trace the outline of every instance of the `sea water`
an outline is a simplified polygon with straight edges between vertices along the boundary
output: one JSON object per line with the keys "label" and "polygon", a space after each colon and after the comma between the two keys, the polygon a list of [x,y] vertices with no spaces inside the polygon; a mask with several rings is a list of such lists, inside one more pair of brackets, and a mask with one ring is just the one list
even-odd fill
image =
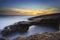
{"label": "sea water", "polygon": [[[14,38],[20,36],[29,36],[37,33],[50,32],[56,32],[58,30],[56,28],[47,26],[48,27],[44,26],[37,26],[33,25],[33,27],[32,25],[26,33],[21,33],[23,34],[19,33],[12,35],[14,36],[10,36],[8,37]],[[1,30],[6,26],[11,25],[17,22],[22,21],[29,21],[27,19],[31,17],[34,17],[32,16],[0,16],[0,30]]]}

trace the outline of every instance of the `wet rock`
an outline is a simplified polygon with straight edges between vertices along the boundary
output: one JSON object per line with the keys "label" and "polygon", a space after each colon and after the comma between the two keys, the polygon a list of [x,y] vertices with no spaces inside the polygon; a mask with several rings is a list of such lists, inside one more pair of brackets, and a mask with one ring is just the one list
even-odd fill
{"label": "wet rock", "polygon": [[47,19],[42,19],[40,22],[40,24],[49,25],[55,25],[56,26],[57,25],[58,27],[60,20],[59,22],[60,18],[49,18]]}
{"label": "wet rock", "polygon": [[37,33],[37,34],[26,37],[18,37],[14,40],[60,40],[60,18],[60,13],[51,15],[44,16],[40,16],[29,19],[33,25],[37,24],[38,26],[38,24],[47,25],[52,25],[57,26],[58,29],[59,27],[59,30],[57,32],[51,33],[46,32],[42,33]]}
{"label": "wet rock", "polygon": [[32,21],[32,24],[35,25],[42,25],[47,26],[45,25],[54,26],[59,26],[60,22],[60,20],[59,22],[60,18],[54,18],[56,19],[52,18],[49,18],[45,19],[47,18],[42,19],[38,18],[40,19],[36,19]]}
{"label": "wet rock", "polygon": [[1,33],[3,36],[7,36],[13,33],[13,30],[5,29],[1,31]]}
{"label": "wet rock", "polygon": [[56,13],[54,14],[50,14],[44,15],[33,17],[28,19],[28,20],[33,22],[31,23],[34,25],[38,24],[36,25],[40,24],[41,26],[41,24],[46,25],[55,25],[56,26],[57,24],[57,27],[60,23],[60,13]]}
{"label": "wet rock", "polygon": [[1,32],[5,37],[5,35],[9,35],[14,32],[18,32],[22,33],[28,31],[29,27],[29,26],[34,25],[39,25],[37,24],[42,25],[50,25],[57,26],[58,29],[59,27],[59,30],[57,32],[51,33],[46,32],[42,33],[43,34],[37,33],[37,34],[26,37],[18,37],[13,40],[60,40],[60,17],[60,13],[56,13],[58,14],[45,15],[32,18],[32,20],[26,21],[22,21],[9,26],[5,27],[3,31]]}
{"label": "wet rock", "polygon": [[26,37],[18,37],[14,40],[60,40],[60,32],[58,31],[59,32],[52,33],[44,32],[46,33],[38,34],[37,32],[37,34]]}
{"label": "wet rock", "polygon": [[16,31],[21,33],[22,32],[26,32],[29,28],[30,25],[31,27],[31,23],[27,21],[20,21],[22,22],[18,22],[12,25],[6,27],[3,29],[10,29],[16,32]]}
{"label": "wet rock", "polygon": [[12,40],[26,40],[26,38],[24,37],[18,37],[16,38]]}
{"label": "wet rock", "polygon": [[5,36],[10,35],[16,32],[23,33],[28,31],[29,27],[30,25],[31,27],[31,23],[27,21],[20,21],[22,22],[18,22],[12,25],[6,26],[1,32],[2,35]]}

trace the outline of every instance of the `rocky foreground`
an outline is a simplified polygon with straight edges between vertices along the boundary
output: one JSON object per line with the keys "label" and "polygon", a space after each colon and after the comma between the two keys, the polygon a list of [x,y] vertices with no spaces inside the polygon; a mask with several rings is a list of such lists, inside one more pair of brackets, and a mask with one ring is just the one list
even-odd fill
{"label": "rocky foreground", "polygon": [[[4,36],[11,35],[11,34],[16,32],[23,33],[27,31],[31,25],[44,25],[49,26],[47,25],[52,26],[54,26],[58,28],[58,31],[53,33],[51,33],[45,32],[41,34],[39,33],[32,35],[28,37],[18,37],[12,40],[60,40],[60,13],[54,13],[56,14],[51,14],[39,16],[34,17],[27,19],[30,21],[23,21],[16,23],[12,25],[6,26],[0,33]],[[0,40],[9,40],[11,39],[5,38],[0,38]]]}
{"label": "rocky foreground", "polygon": [[36,34],[28,37],[18,37],[15,39],[13,40],[60,40],[60,31],[53,33],[48,33],[48,32],[40,34]]}

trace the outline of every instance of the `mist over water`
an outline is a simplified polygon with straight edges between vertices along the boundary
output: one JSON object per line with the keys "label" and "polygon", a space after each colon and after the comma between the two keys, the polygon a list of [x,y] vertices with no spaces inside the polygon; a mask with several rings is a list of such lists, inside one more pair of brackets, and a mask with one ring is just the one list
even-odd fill
{"label": "mist over water", "polygon": [[33,16],[0,16],[0,29],[2,29],[6,26],[11,25],[17,22],[22,21],[27,21],[27,17],[28,18]]}
{"label": "mist over water", "polygon": [[[58,30],[56,28],[43,26],[36,26],[34,25],[30,27],[28,31],[28,32],[22,34],[20,33],[14,34],[13,36],[9,36],[9,37],[14,38],[20,36],[29,36],[34,34],[37,33],[50,32],[56,32]],[[22,21],[29,21],[27,19],[33,16],[0,16],[0,30],[4,28],[6,26],[11,25],[17,22]]]}

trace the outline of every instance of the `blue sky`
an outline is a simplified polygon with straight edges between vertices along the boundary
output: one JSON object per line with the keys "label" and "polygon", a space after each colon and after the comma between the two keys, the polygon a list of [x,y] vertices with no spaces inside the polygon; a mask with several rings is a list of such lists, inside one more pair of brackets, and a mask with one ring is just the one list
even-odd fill
{"label": "blue sky", "polygon": [[60,0],[0,0],[0,10],[7,10],[7,8],[15,8],[19,9],[32,10],[36,10],[47,9],[45,10],[50,9],[54,9],[58,11],[59,13],[60,11]]}
{"label": "blue sky", "polygon": [[59,10],[60,6],[60,0],[0,0],[0,7],[4,7],[5,8],[6,7],[11,8],[9,7],[13,8],[12,7],[16,8],[20,8],[29,9],[35,9],[48,8],[58,8]]}

